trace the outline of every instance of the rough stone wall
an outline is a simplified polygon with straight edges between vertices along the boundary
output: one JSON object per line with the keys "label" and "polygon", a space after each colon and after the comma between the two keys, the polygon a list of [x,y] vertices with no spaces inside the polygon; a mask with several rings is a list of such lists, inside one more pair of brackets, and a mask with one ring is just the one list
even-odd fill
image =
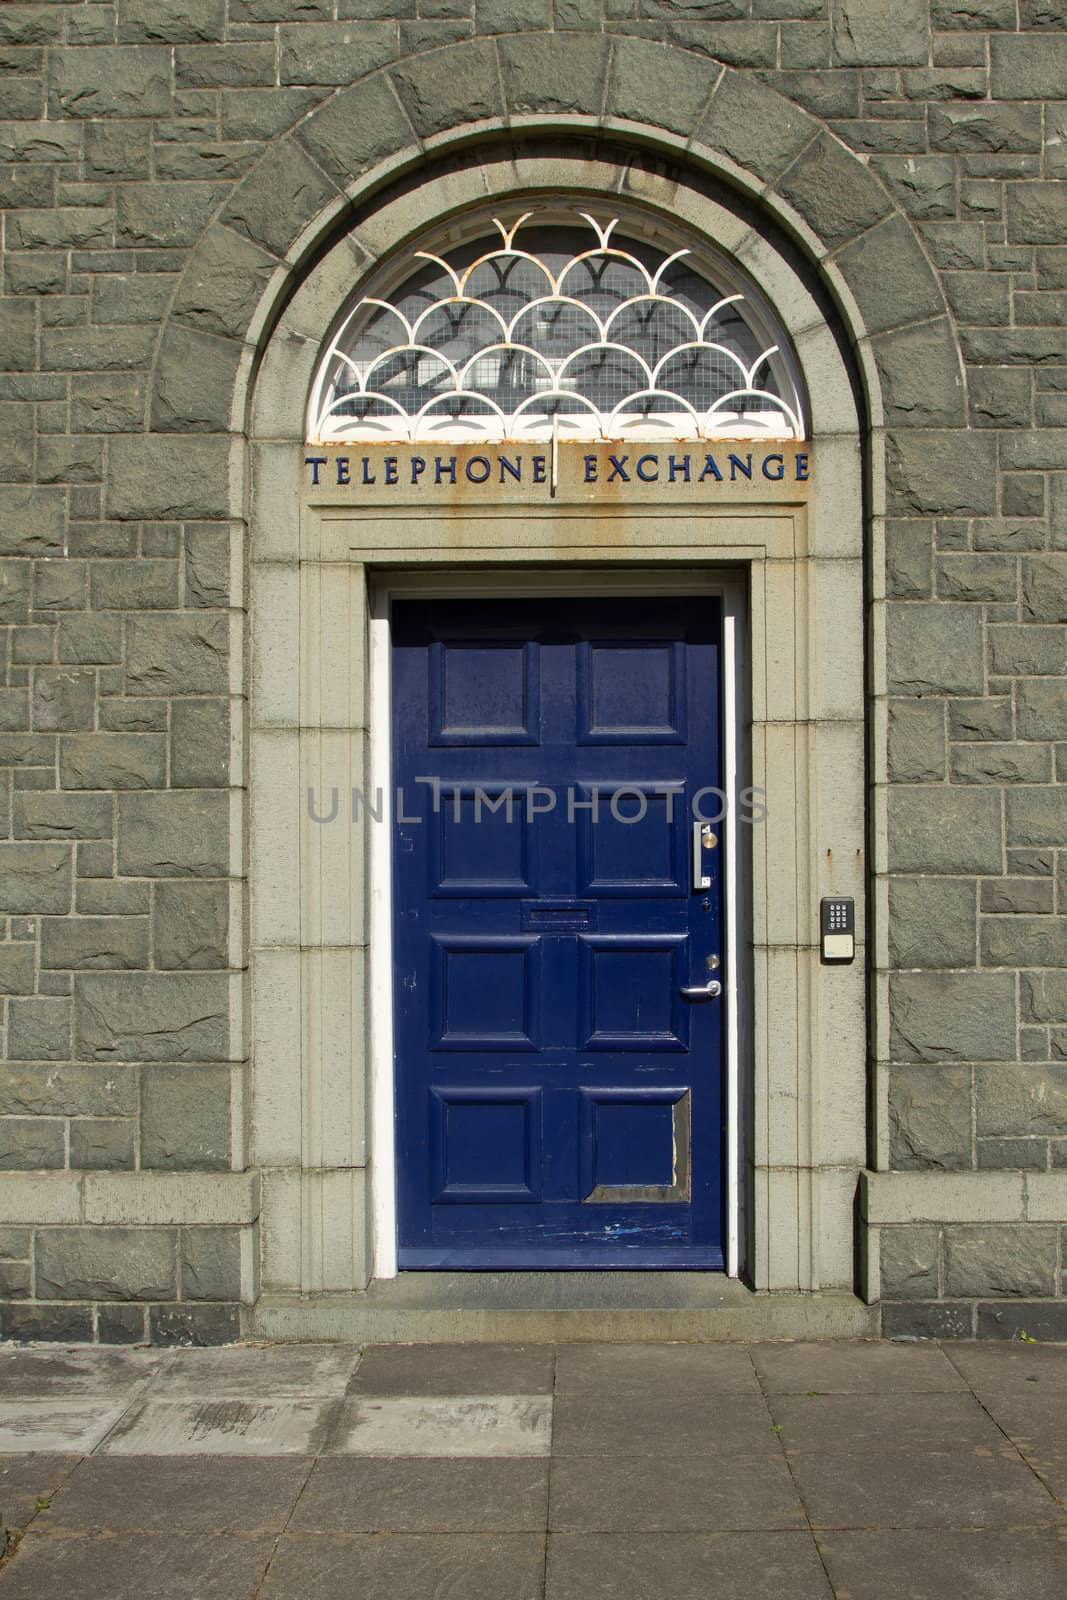
{"label": "rough stone wall", "polygon": [[[848,247],[854,279],[877,279],[894,333],[876,344],[890,427],[886,571],[872,578],[887,595],[890,1165],[914,1173],[1067,1170],[1067,291],[1067,5],[1055,0],[472,0],[48,0],[0,7],[0,203],[4,210],[0,346],[0,613],[5,635],[0,742],[0,975],[8,1065],[0,1081],[0,1170],[64,1174],[63,1201],[0,1233],[6,1333],[119,1339],[151,1336],[224,1338],[237,1327],[239,1227],[95,1224],[94,1186],[130,1174],[226,1173],[245,1164],[239,1039],[230,1038],[230,925],[242,867],[229,857],[230,786],[243,783],[239,749],[231,758],[232,622],[243,620],[223,476],[240,333],[292,235],[291,214],[311,219],[344,181],[348,128],[329,129],[262,194],[253,169],[271,144],[344,85],[395,61],[399,99],[418,128],[426,83],[411,60],[452,41],[498,35],[506,71],[513,37],[550,31],[665,40],[687,52],[685,73],[658,85],[666,123],[695,114],[688,98],[726,62],[746,88],[732,114],[753,152],[793,137],[772,124],[758,86],[770,85],[826,126],[782,183],[832,248],[875,224],[881,232]],[[1062,1222],[906,1221],[881,1228],[886,1325],[895,1331],[996,1332],[1034,1322],[1067,1336]],[[460,116],[493,113],[498,59],[488,50],[478,73],[449,87]],[[936,267],[949,306],[910,302],[916,248]],[[850,190],[832,141],[857,152],[873,182]]]}

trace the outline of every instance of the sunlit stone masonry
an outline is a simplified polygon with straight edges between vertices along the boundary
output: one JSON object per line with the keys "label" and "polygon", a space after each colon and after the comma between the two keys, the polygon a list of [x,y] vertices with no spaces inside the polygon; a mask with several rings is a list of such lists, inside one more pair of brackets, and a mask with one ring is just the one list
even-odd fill
{"label": "sunlit stone masonry", "polygon": [[0,6],[0,625],[0,1020],[0,1330],[7,1339],[210,1344],[239,1339],[712,1340],[854,1335],[1067,1338],[1067,11],[1050,0],[43,0]]}

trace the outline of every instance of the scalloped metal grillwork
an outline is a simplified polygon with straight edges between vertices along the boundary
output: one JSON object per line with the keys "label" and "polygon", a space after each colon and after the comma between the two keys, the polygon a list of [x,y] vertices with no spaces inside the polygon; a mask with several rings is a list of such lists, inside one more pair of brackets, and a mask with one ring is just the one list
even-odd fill
{"label": "scalloped metal grillwork", "polygon": [[767,346],[741,293],[721,295],[681,248],[669,254],[641,240],[612,241],[619,219],[602,224],[582,212],[569,225],[535,222],[530,212],[509,226],[494,218],[502,243],[485,250],[486,240],[444,256],[418,250],[416,268],[389,301],[367,296],[357,302],[321,359],[311,394],[308,433],[311,442],[400,440],[484,441],[558,438],[804,438],[801,400],[780,340]]}

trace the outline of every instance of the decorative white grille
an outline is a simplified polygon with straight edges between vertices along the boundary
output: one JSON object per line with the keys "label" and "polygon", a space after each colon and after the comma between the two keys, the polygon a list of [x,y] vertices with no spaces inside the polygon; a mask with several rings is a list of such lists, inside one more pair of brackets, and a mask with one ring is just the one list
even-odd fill
{"label": "decorative white grille", "polygon": [[723,294],[695,264],[688,248],[668,253],[644,240],[614,238],[619,219],[601,223],[583,212],[559,224],[526,214],[509,226],[494,218],[501,242],[483,239],[443,254],[415,251],[416,267],[388,300],[365,296],[354,305],[320,362],[309,405],[309,439],[317,443],[393,440],[487,441],[559,438],[803,438],[806,434],[799,390],[781,336],[767,344],[767,320],[742,292]]}

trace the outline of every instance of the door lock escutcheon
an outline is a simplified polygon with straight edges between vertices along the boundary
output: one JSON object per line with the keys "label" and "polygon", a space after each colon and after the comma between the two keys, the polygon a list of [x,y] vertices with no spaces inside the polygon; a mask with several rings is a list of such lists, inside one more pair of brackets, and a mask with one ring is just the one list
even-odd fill
{"label": "door lock escutcheon", "polygon": [[709,823],[695,822],[692,827],[692,887],[695,892],[703,892],[710,888],[712,883],[711,876],[704,872],[703,851],[715,848],[718,842],[717,837]]}

